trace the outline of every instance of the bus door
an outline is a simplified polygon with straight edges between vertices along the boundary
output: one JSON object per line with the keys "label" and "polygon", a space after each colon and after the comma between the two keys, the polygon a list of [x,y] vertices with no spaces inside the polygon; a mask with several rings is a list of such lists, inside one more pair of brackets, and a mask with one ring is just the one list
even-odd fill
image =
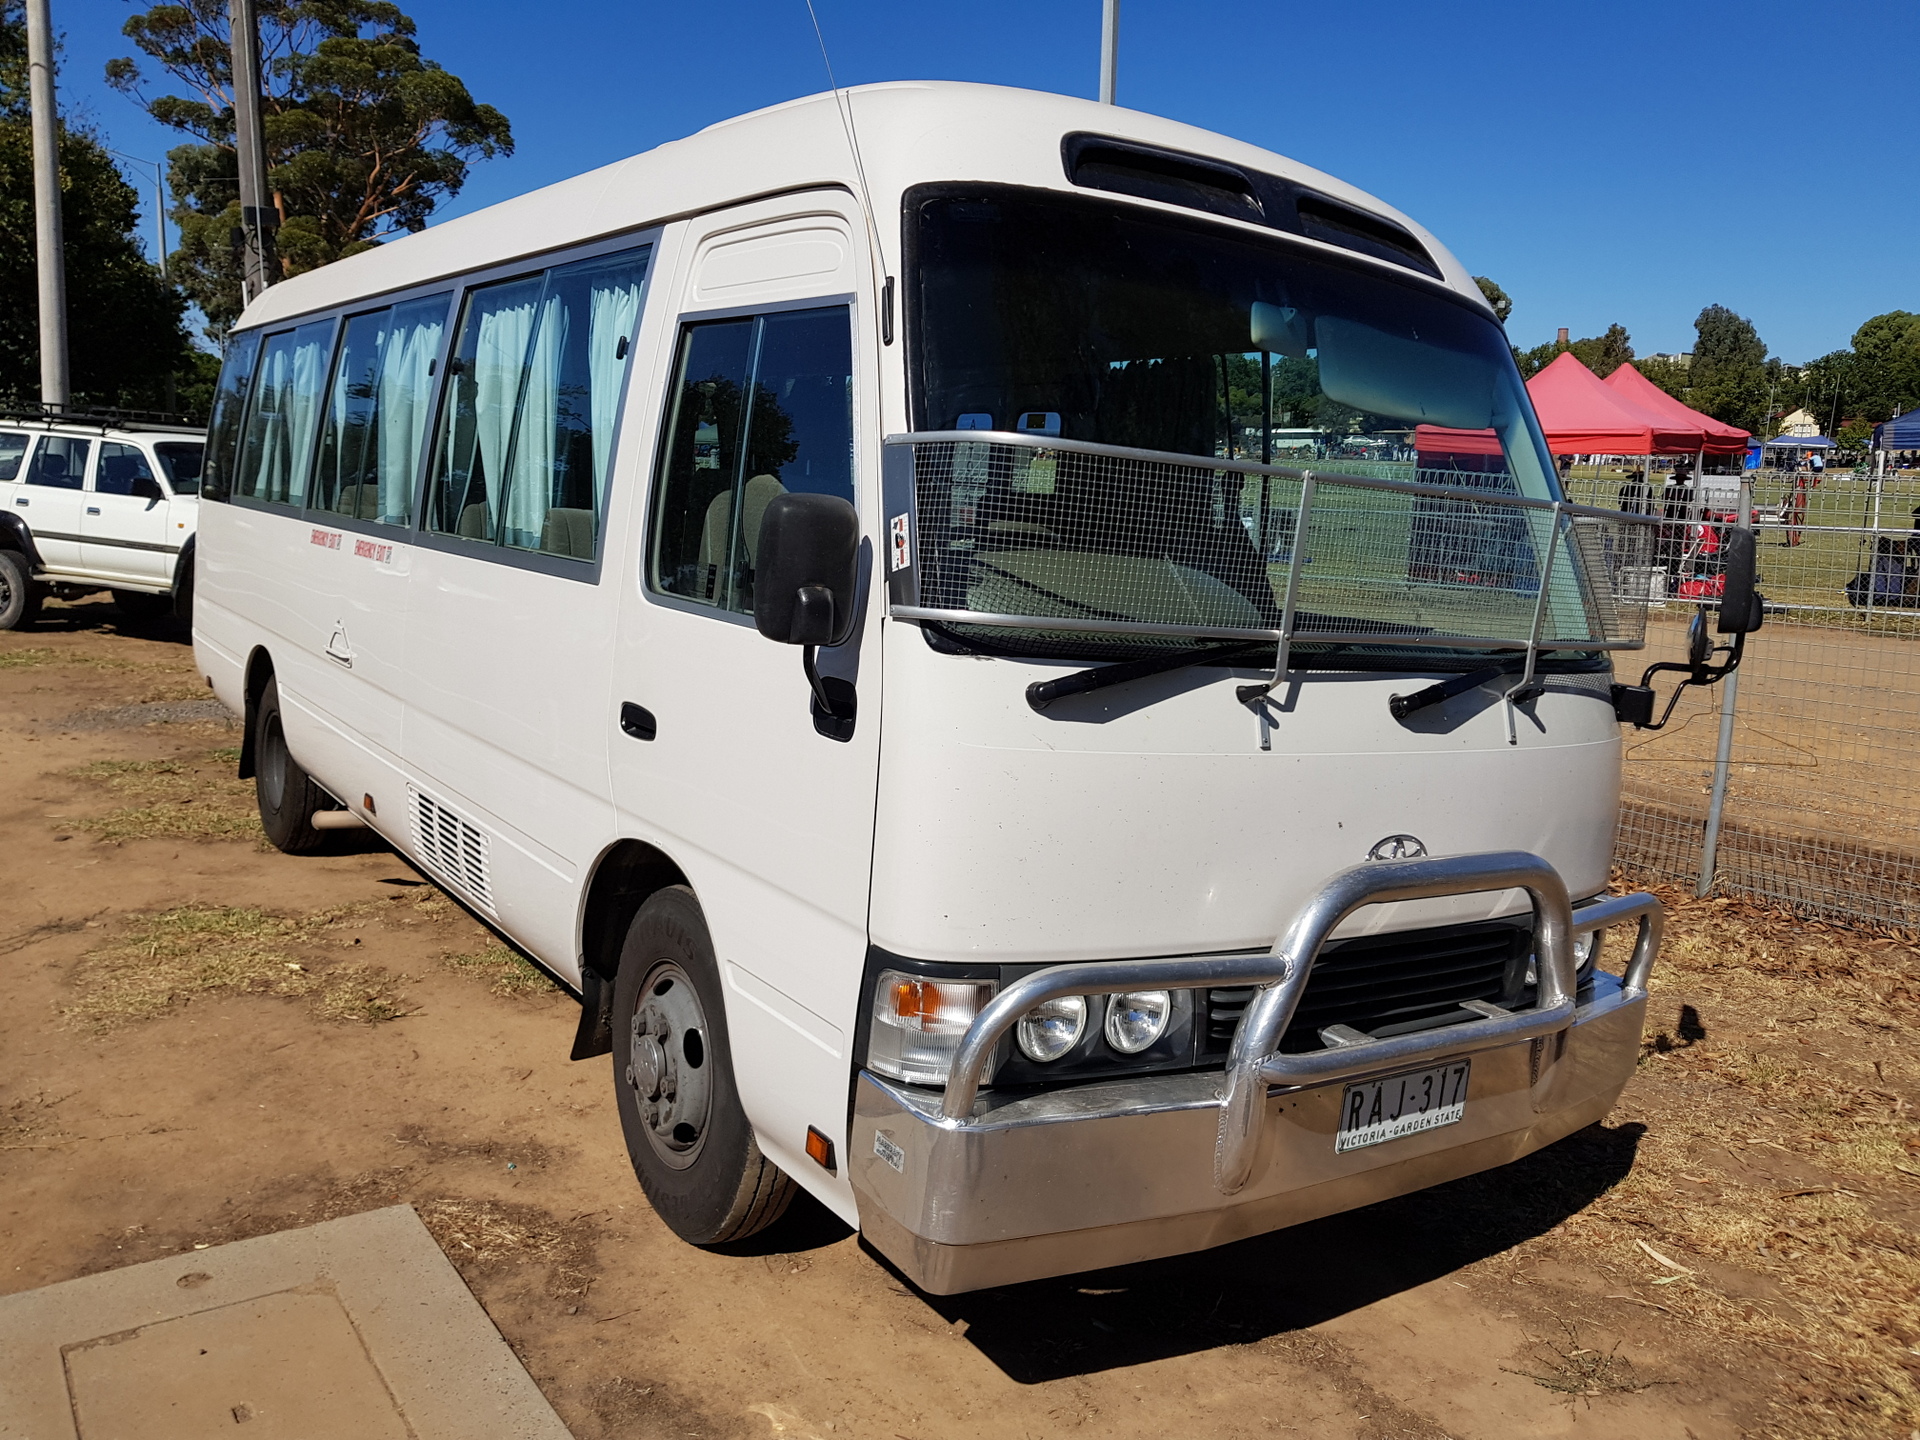
{"label": "bus door", "polygon": [[[876,505],[878,432],[871,365],[859,359],[874,322],[864,300],[865,256],[851,212],[801,213],[792,198],[704,219],[688,237],[675,317],[656,354],[667,381],[656,432],[645,439],[653,469],[639,564],[629,569],[608,710],[614,794],[623,829],[656,842],[683,866],[703,908],[725,976],[731,1037],[744,1104],[763,1149],[792,1174],[820,1178],[801,1152],[808,1124],[832,1134],[840,1127],[865,943],[879,723],[879,639],[871,592],[852,641],[820,656],[820,670],[849,684],[857,708],[850,728],[816,713],[799,648],[762,638],[751,619],[759,520],[774,496],[803,491],[841,496],[861,507],[870,537]],[[861,547],[871,587],[872,545]],[[841,1097],[823,1115],[820,1095]]]}
{"label": "bus door", "polygon": [[319,417],[315,462],[306,500],[306,543],[301,552],[308,586],[309,642],[320,650],[308,662],[337,676],[323,687],[324,703],[358,740],[369,741],[389,758],[401,749],[414,508],[418,475],[429,427],[435,368],[452,296],[442,292],[347,317],[339,337],[325,404]]}

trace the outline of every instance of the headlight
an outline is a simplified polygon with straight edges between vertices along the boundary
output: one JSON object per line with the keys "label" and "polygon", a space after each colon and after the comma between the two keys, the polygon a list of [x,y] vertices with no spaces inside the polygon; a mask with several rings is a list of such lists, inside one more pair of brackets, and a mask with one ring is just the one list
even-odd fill
{"label": "headlight", "polygon": [[1135,1055],[1151,1047],[1166,1030],[1172,1007],[1169,992],[1162,991],[1116,993],[1109,999],[1104,1029],[1106,1042],[1120,1054]]}
{"label": "headlight", "polygon": [[1017,1042],[1022,1052],[1031,1060],[1042,1063],[1057,1060],[1073,1049],[1084,1033],[1087,1008],[1085,998],[1078,996],[1066,996],[1044,1002],[1022,1017],[1016,1027]]}
{"label": "headlight", "polygon": [[[1593,956],[1598,931],[1588,931],[1573,938],[1571,943],[1577,974],[1584,972]],[[1524,984],[1529,987],[1537,984],[1538,968],[1537,956],[1529,954]]]}
{"label": "headlight", "polygon": [[910,1083],[940,1085],[947,1083],[953,1057],[970,1023],[996,992],[995,982],[983,980],[937,980],[890,970],[881,972],[876,988],[867,1064],[875,1071]]}

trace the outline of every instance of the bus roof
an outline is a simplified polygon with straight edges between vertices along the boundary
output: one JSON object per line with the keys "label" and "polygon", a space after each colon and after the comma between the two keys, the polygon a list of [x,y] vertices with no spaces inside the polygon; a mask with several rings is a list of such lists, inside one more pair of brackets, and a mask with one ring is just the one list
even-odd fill
{"label": "bus roof", "polygon": [[[442,223],[273,286],[247,308],[236,328],[249,329],[371,297],[769,195],[824,186],[860,191],[841,113],[830,91],[736,117],[629,158]],[[889,82],[840,91],[857,130],[867,177],[882,218],[906,187],[932,181],[986,181],[1085,193],[1067,181],[1060,146],[1066,134],[1084,132],[1210,157],[1295,181],[1404,226],[1428,249],[1449,288],[1480,305],[1486,302],[1455,258],[1416,222],[1349,184],[1275,153],[1203,129],[1125,108],[1045,92],[961,82]],[[877,228],[887,273],[899,273],[899,226],[882,219]],[[1118,203],[1170,207],[1131,198]],[[1215,216],[1221,224],[1260,227]]]}

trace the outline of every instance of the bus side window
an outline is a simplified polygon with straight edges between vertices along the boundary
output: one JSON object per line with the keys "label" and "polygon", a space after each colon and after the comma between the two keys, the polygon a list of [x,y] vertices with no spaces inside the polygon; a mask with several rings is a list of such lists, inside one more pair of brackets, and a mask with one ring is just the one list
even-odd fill
{"label": "bus side window", "polygon": [[250,403],[240,433],[237,463],[231,477],[232,496],[298,508],[304,502],[312,442],[319,418],[331,348],[333,321],[324,319],[266,337],[260,349]]}
{"label": "bus side window", "polygon": [[583,261],[473,290],[464,304],[449,370],[428,494],[427,527],[439,533],[575,559],[593,560],[605,507],[611,449],[642,300],[649,252],[643,247]]}
{"label": "bus side window", "polygon": [[229,340],[213,402],[208,433],[208,449],[202,497],[209,500],[224,501],[230,497],[238,451],[242,418],[261,337],[258,331],[234,336]]}
{"label": "bus side window", "polygon": [[850,311],[840,306],[689,325],[684,327],[671,416],[657,493],[650,585],[658,591],[741,613],[751,613],[759,523],[771,498],[786,492],[823,493],[853,501]]}
{"label": "bus side window", "polygon": [[310,509],[396,526],[411,526],[418,462],[428,426],[433,381],[430,369],[440,352],[450,298],[445,292],[350,318],[346,324],[324,415]]}

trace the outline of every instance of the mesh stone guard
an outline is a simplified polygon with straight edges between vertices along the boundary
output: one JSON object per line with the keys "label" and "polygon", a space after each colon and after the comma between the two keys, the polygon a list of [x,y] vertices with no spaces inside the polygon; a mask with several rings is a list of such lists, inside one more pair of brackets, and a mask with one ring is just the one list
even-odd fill
{"label": "mesh stone guard", "polygon": [[1017,630],[1274,641],[1280,669],[1297,642],[1525,651],[1639,648],[1643,642],[1655,518],[1513,494],[1506,476],[1423,471],[1457,483],[1398,480],[998,432],[954,431],[888,436],[885,470],[890,612],[894,617]]}

